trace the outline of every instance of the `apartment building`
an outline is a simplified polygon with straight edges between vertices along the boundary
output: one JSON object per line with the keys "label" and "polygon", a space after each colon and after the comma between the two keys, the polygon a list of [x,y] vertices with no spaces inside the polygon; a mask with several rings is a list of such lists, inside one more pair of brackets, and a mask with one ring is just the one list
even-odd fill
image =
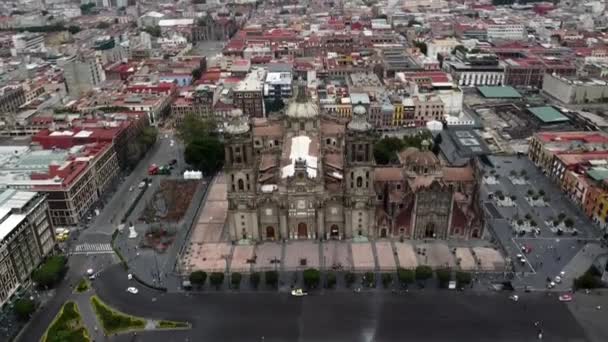
{"label": "apartment building", "polygon": [[72,56],[58,60],[58,64],[64,69],[64,76],[68,92],[71,96],[78,97],[84,93],[92,90],[99,84],[105,81],[105,73],[103,68],[96,58],[93,56]]}
{"label": "apartment building", "polygon": [[233,102],[236,107],[241,109],[246,117],[265,117],[264,95],[263,97],[264,84],[266,73],[265,69],[258,68],[249,73],[245,79],[238,83],[238,84],[233,91]]}
{"label": "apartment building", "polygon": [[12,189],[5,189],[0,194],[0,306],[4,305],[21,285],[28,281],[31,273],[41,262],[43,258],[51,253],[55,244],[53,231],[48,212],[48,207],[45,196],[41,193],[26,191],[20,191]]}

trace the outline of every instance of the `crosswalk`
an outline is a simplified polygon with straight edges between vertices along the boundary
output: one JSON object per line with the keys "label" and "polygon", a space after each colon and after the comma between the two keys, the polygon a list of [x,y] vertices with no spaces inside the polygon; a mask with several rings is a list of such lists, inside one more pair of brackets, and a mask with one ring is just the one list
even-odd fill
{"label": "crosswalk", "polygon": [[84,243],[82,244],[76,245],[71,254],[102,254],[113,253],[112,247],[110,243]]}

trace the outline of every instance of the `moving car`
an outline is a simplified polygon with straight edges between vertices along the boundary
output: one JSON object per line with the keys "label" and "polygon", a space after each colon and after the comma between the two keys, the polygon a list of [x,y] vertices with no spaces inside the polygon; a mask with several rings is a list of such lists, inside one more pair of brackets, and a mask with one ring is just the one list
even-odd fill
{"label": "moving car", "polygon": [[554,288],[556,284],[556,283],[552,281],[547,284],[547,288],[550,289]]}
{"label": "moving car", "polygon": [[509,298],[510,299],[515,302],[517,302],[519,299],[518,295],[513,295],[509,296]]}
{"label": "moving car", "polygon": [[292,289],[291,294],[292,296],[299,297],[306,296],[307,294],[306,292],[302,292],[304,291],[300,288],[298,288],[293,290]]}
{"label": "moving car", "polygon": [[572,301],[573,298],[572,295],[568,294],[563,294],[558,297],[560,302],[568,302]]}
{"label": "moving car", "polygon": [[128,292],[132,294],[136,294],[138,293],[138,289],[134,287],[129,287],[127,288],[127,292]]}
{"label": "moving car", "polygon": [[556,284],[560,284],[562,282],[562,278],[560,276],[556,276],[554,279],[554,281]]}
{"label": "moving car", "polygon": [[132,280],[133,277],[132,274],[129,273],[128,276],[128,280]]}

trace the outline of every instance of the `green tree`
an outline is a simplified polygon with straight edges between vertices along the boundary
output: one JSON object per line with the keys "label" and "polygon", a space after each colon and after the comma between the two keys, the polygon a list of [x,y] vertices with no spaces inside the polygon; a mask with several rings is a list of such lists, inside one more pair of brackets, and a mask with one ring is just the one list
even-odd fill
{"label": "green tree", "polygon": [[404,141],[398,138],[392,137],[386,137],[376,142],[374,146],[374,158],[378,164],[385,164],[394,163],[398,161],[397,153],[404,147]]}
{"label": "green tree", "polygon": [[184,152],[185,161],[205,174],[210,174],[214,173],[222,168],[225,156],[224,153],[224,144],[216,137],[203,136],[187,145]]}
{"label": "green tree", "polygon": [[344,277],[345,277],[345,282],[347,286],[348,287],[352,286],[352,285],[356,280],[356,276],[355,274],[351,272],[347,272]]}
{"label": "green tree", "polygon": [[196,69],[192,70],[192,76],[193,82],[199,80],[201,78],[202,74],[202,70],[199,68],[194,68]]}
{"label": "green tree", "polygon": [[252,272],[250,275],[250,283],[253,288],[257,289],[258,286],[260,282],[260,273],[256,272]]}
{"label": "green tree", "polygon": [[142,130],[140,134],[137,138],[138,143],[142,145],[146,150],[152,146],[153,146],[157,139],[158,135],[158,130],[154,127],[147,127]]}
{"label": "green tree", "polygon": [[215,286],[218,290],[223,283],[224,281],[224,273],[222,272],[212,272],[209,278],[211,285]]}
{"label": "green tree", "polygon": [[437,269],[436,273],[440,288],[447,288],[448,284],[451,279],[451,270],[449,269]]}
{"label": "green tree", "polygon": [[240,286],[241,281],[242,277],[241,273],[235,272],[233,274],[232,272],[230,279],[232,286],[233,289],[238,289]]}
{"label": "green tree", "polygon": [[559,213],[558,215],[558,219],[559,221],[563,221],[566,217],[566,214],[562,212],[563,213]]}
{"label": "green tree", "polygon": [[81,31],[81,28],[78,26],[75,25],[71,25],[67,27],[67,29],[71,34],[75,34]]}
{"label": "green tree", "polygon": [[266,271],[265,274],[265,281],[267,285],[272,287],[276,287],[278,283],[278,272],[273,270],[269,271]]}
{"label": "green tree", "polygon": [[14,302],[13,310],[16,315],[19,319],[24,321],[29,319],[36,309],[36,303],[28,298],[21,298]]}
{"label": "green tree", "polygon": [[333,288],[336,284],[337,281],[336,274],[332,272],[328,272],[326,275],[326,287],[329,288]]}
{"label": "green tree", "polygon": [[303,271],[303,280],[306,287],[310,289],[315,288],[317,287],[320,281],[321,275],[318,269],[310,268]]}
{"label": "green tree", "polygon": [[570,218],[566,218],[564,221],[564,225],[568,228],[572,228],[574,225],[574,220]]}
{"label": "green tree", "polygon": [[427,44],[425,42],[415,41],[413,43],[415,47],[419,48],[422,54],[426,55],[427,51]]}
{"label": "green tree", "polygon": [[421,265],[421,266],[416,267],[415,272],[415,276],[416,280],[424,281],[431,278],[433,273],[432,269],[428,266]]}
{"label": "green tree", "polygon": [[397,271],[399,282],[402,284],[409,284],[415,281],[415,275],[414,271],[402,268],[399,268]]}
{"label": "green tree", "polygon": [[91,13],[93,8],[95,7],[95,4],[93,3],[86,3],[88,4],[84,4],[80,5],[80,8],[83,15],[86,15]]}
{"label": "green tree", "polygon": [[45,261],[41,266],[32,273],[32,280],[37,284],[39,288],[48,288],[52,287],[58,283],[62,278],[65,273],[67,259],[63,256],[52,256]]}
{"label": "green tree", "polygon": [[154,37],[160,37],[161,35],[161,30],[159,26],[146,26],[143,31],[147,32],[149,34]]}
{"label": "green tree", "polygon": [[365,282],[366,286],[371,287],[375,287],[376,282],[375,281],[375,274],[372,272],[366,272],[364,275]]}
{"label": "green tree", "polygon": [[388,288],[391,283],[393,279],[393,275],[390,273],[383,273],[381,276],[382,283],[384,288]]}
{"label": "green tree", "polygon": [[179,138],[187,145],[198,139],[202,136],[211,135],[216,135],[215,131],[216,129],[216,124],[213,120],[209,119],[204,119],[194,114],[187,114],[184,118],[181,125],[178,127],[177,132]]}
{"label": "green tree", "polygon": [[203,286],[206,280],[207,276],[206,272],[198,270],[193,272],[189,275],[189,279],[191,283],[191,284],[195,285],[199,287]]}
{"label": "green tree", "polygon": [[285,105],[283,101],[280,97],[275,97],[271,100],[265,100],[264,106],[265,105],[266,112],[270,113],[274,112],[278,112],[284,109]]}
{"label": "green tree", "polygon": [[460,272],[456,272],[456,280],[459,287],[463,287],[471,283],[472,279],[472,277],[470,273],[469,272],[459,271]]}

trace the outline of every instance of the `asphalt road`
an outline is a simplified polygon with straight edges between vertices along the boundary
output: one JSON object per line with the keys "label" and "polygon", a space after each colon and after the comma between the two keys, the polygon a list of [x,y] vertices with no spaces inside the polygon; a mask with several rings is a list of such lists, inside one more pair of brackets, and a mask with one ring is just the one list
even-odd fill
{"label": "asphalt road", "polygon": [[150,332],[118,337],[118,341],[333,341],[537,341],[537,330],[533,322],[540,320],[544,331],[544,341],[587,341],[583,331],[566,306],[554,297],[538,293],[521,293],[519,302],[509,301],[507,293],[484,292],[456,292],[432,290],[416,291],[398,295],[387,292],[359,293],[345,292],[331,292],[324,295],[313,295],[303,298],[294,298],[285,293],[206,293],[188,296],[177,293],[162,293],[139,286],[139,295],[132,295],[126,292],[126,287],[135,283],[128,281],[123,269],[111,266],[93,284],[99,296],[113,306],[128,313],[149,318],[184,320],[191,322],[193,326],[192,330],[179,332]]}

